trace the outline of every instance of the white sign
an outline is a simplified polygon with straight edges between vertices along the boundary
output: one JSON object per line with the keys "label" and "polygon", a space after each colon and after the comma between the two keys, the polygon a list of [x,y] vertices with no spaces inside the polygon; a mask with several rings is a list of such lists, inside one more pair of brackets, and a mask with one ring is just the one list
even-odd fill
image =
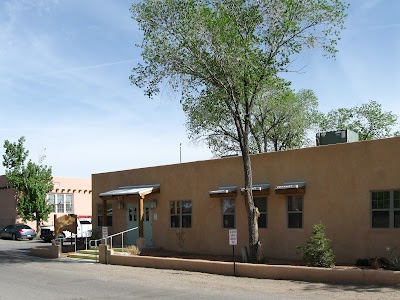
{"label": "white sign", "polygon": [[229,245],[237,245],[237,230],[235,229],[230,229],[229,232]]}
{"label": "white sign", "polygon": [[108,236],[108,227],[104,226],[102,228],[102,239],[106,239]]}

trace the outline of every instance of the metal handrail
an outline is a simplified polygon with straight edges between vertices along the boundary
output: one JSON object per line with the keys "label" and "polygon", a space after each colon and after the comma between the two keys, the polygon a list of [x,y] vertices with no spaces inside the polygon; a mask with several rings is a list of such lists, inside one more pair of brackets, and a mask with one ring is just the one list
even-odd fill
{"label": "metal handrail", "polygon": [[116,233],[112,235],[107,236],[107,238],[102,238],[94,240],[90,240],[90,247],[92,246],[92,242],[96,243],[95,244],[96,254],[96,263],[98,260],[98,244],[103,240],[105,240],[105,244],[107,245],[107,239],[110,239],[110,244],[111,250],[113,247],[113,237],[120,235],[122,235],[121,239],[122,243],[121,244],[122,252],[124,252],[123,248],[124,242],[123,244],[124,238],[124,233],[126,233],[130,231],[136,230],[139,228],[137,227],[133,227],[135,228],[128,229],[118,233]]}
{"label": "metal handrail", "polygon": [[124,242],[123,244],[124,238],[124,233],[138,229],[138,227],[133,227],[135,228],[128,229],[112,235],[107,236],[107,239],[110,238],[110,247],[113,248],[113,237],[120,235],[122,235],[121,240],[121,248],[123,253],[124,251],[124,247],[123,249]]}
{"label": "metal handrail", "polygon": [[[72,233],[71,231],[71,236],[67,237],[60,238],[56,238],[53,240],[59,241],[63,244],[65,239],[70,239],[74,238],[74,249],[76,253],[77,251],[77,245],[76,247],[77,238],[78,234],[76,233]],[[88,240],[86,240],[92,236],[90,235],[89,237],[88,234],[89,232],[92,233],[92,230],[88,230],[79,234],[83,237],[85,238],[85,247],[87,251],[88,249]]]}

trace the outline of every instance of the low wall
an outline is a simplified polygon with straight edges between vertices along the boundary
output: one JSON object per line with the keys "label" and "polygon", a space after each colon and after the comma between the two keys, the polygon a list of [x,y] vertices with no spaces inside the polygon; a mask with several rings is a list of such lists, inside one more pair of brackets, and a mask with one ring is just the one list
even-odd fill
{"label": "low wall", "polygon": [[[312,282],[354,284],[400,285],[400,271],[377,270],[363,269],[353,269],[319,268],[299,266],[273,265],[254,264],[244,263],[236,263],[236,276],[267,279],[275,279],[294,280]],[[126,266],[181,270],[226,275],[234,275],[233,262],[225,262],[185,259],[165,258],[145,256],[137,256],[114,254],[113,250],[105,251],[106,245],[100,245],[99,254],[99,259],[100,263],[106,263],[114,265],[122,265]]]}
{"label": "low wall", "polygon": [[39,246],[31,248],[31,252],[30,252],[32,256],[42,257],[47,258],[59,258],[61,255],[61,246],[59,245],[48,245],[44,246]]}

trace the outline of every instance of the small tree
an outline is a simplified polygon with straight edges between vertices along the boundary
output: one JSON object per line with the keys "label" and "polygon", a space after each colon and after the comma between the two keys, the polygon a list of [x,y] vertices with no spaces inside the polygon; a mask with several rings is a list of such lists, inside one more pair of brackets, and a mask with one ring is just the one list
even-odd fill
{"label": "small tree", "polygon": [[335,263],[335,256],[331,244],[330,240],[326,238],[325,233],[325,227],[321,222],[313,226],[314,230],[312,235],[304,246],[297,246],[297,254],[302,255],[303,259],[307,264],[308,266],[319,267],[333,267]]}
{"label": "small tree", "polygon": [[398,116],[390,111],[388,112],[383,111],[381,104],[376,101],[372,100],[367,103],[351,108],[340,108],[336,110],[332,110],[328,114],[321,116],[320,127],[320,131],[329,131],[349,129],[359,133],[359,140],[370,140],[395,136],[400,136],[400,131],[392,132],[397,123]]}
{"label": "small tree", "polygon": [[[130,77],[132,83],[145,90],[145,94],[151,97],[160,92],[160,87],[169,82],[175,91],[182,93],[181,102],[185,107],[200,108],[207,114],[208,118],[198,126],[189,128],[192,134],[213,135],[216,130],[231,138],[237,138],[243,162],[244,200],[247,217],[250,257],[251,261],[256,261],[259,246],[258,221],[252,193],[252,170],[250,154],[251,120],[255,112],[256,102],[262,94],[263,90],[278,73],[288,71],[296,56],[311,48],[319,48],[328,56],[335,56],[337,43],[346,15],[347,3],[342,0],[188,0],[144,0],[134,4],[131,9],[133,16],[143,33],[142,52],[143,64],[138,64]],[[229,136],[229,131],[224,130],[226,123],[236,136]]]}
{"label": "small tree", "polygon": [[30,160],[26,163],[29,151],[24,148],[25,137],[21,137],[17,143],[10,143],[7,139],[4,143],[5,153],[3,156],[3,165],[6,169],[6,176],[7,180],[16,191],[17,205],[17,213],[23,220],[36,221],[36,228],[39,233],[42,221],[47,221],[49,213],[51,212],[51,207],[46,200],[46,194],[53,189],[52,168],[42,164],[44,156],[40,157],[38,165]]}

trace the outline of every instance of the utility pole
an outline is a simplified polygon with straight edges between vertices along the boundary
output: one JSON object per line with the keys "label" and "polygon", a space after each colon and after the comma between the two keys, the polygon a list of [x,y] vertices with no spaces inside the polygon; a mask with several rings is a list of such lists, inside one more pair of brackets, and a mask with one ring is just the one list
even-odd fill
{"label": "utility pole", "polygon": [[180,143],[180,163],[182,163],[182,146],[181,148],[182,143]]}

